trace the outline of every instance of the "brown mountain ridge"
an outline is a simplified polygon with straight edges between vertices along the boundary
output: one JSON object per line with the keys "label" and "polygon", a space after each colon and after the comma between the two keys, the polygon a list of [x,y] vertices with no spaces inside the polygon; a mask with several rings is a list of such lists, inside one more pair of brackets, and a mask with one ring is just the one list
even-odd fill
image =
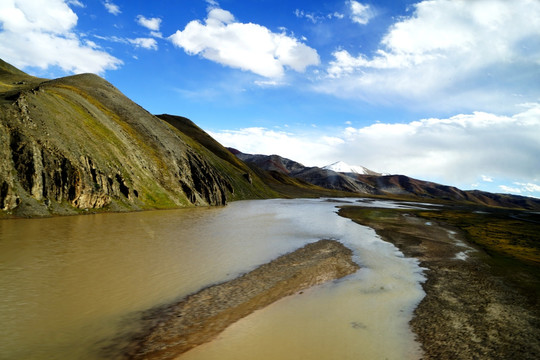
{"label": "brown mountain ridge", "polygon": [[236,149],[229,148],[231,152],[244,161],[269,172],[276,172],[328,189],[355,193],[359,195],[397,197],[415,200],[439,200],[490,206],[536,210],[540,209],[540,199],[506,194],[498,194],[475,190],[464,191],[454,187],[416,179],[403,175],[371,175],[339,172],[317,167],[306,167],[299,163],[276,155],[259,155],[245,154]]}

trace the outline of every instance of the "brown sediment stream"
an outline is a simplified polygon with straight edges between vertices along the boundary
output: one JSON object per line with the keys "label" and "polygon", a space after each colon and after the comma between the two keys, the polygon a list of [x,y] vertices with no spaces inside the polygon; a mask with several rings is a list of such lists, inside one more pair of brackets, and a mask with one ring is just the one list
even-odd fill
{"label": "brown sediment stream", "polygon": [[229,325],[258,309],[262,308],[286,296],[291,295],[309,287],[346,276],[358,270],[359,266],[352,261],[352,251],[337,241],[329,240],[320,240],[276,259],[236,279],[206,288],[172,305],[154,310],[149,317],[153,325],[135,339],[126,352],[126,357],[132,359],[170,359],[198,345],[210,341]]}

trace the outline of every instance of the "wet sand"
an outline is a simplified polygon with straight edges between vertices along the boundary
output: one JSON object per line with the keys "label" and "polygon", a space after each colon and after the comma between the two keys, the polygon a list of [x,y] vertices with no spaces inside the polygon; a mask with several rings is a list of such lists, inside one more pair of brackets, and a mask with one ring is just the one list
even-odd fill
{"label": "wet sand", "polygon": [[282,256],[236,279],[220,284],[211,286],[189,296],[177,303],[149,311],[145,318],[150,325],[140,334],[135,337],[125,351],[125,359],[172,359],[196,346],[212,340],[229,325],[257,310],[262,308],[286,296],[294,294],[309,287],[346,276],[358,270],[358,265],[352,261],[352,251],[337,241],[329,240],[321,240]]}
{"label": "wet sand", "polygon": [[361,224],[371,227],[385,240],[395,244],[406,256],[418,258],[426,269],[427,280],[423,285],[426,295],[414,312],[414,317],[410,324],[423,348],[424,354],[423,359],[540,359],[540,316],[539,301],[519,288],[505,277],[497,274],[489,264],[489,256],[482,250],[474,247],[467,243],[463,234],[460,230],[441,223],[420,218],[405,212],[386,213],[375,219],[366,216],[353,207],[346,207],[340,210],[340,215],[348,217]]}

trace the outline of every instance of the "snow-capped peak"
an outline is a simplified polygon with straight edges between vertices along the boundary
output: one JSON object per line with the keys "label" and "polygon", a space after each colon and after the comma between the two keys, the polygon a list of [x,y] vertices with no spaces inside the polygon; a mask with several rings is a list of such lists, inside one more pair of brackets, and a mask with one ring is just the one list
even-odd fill
{"label": "snow-capped peak", "polygon": [[339,161],[323,167],[323,169],[330,170],[337,172],[349,173],[366,174],[373,174],[374,172],[362,166],[359,166],[349,165],[342,161]]}

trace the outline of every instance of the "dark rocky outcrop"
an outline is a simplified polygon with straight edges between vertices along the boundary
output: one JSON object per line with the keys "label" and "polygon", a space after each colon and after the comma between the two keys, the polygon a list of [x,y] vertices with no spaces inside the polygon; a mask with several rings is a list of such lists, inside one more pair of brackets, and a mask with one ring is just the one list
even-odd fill
{"label": "dark rocky outcrop", "polygon": [[286,296],[291,295],[309,287],[348,275],[358,270],[358,265],[352,261],[352,251],[337,241],[331,240],[321,240],[282,256],[236,279],[206,288],[174,304],[149,311],[145,318],[151,325],[141,334],[135,337],[125,351],[125,357],[131,359],[172,359],[196,346],[212,340],[229,325],[253,312],[266,306]]}

